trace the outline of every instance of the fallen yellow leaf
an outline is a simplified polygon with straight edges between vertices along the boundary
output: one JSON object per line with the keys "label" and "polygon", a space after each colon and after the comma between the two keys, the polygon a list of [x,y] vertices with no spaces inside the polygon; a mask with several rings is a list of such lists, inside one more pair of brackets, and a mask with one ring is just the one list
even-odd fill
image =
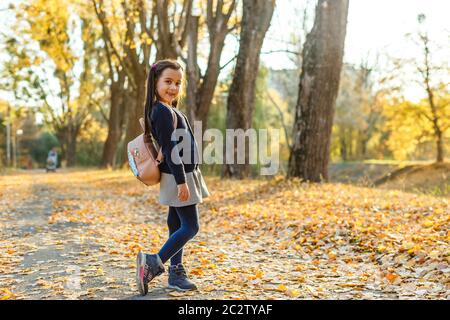
{"label": "fallen yellow leaf", "polygon": [[422,226],[426,228],[429,228],[433,226],[434,224],[435,223],[431,220],[427,219],[428,220],[424,220],[422,223]]}
{"label": "fallen yellow leaf", "polygon": [[337,255],[334,251],[330,251],[328,254],[328,258],[331,260],[335,260],[337,256]]}
{"label": "fallen yellow leaf", "polygon": [[204,274],[203,270],[200,268],[194,268],[189,272],[194,275],[203,276]]}
{"label": "fallen yellow leaf", "polygon": [[0,288],[0,300],[7,300],[13,297],[14,295],[9,289],[5,288]]}
{"label": "fallen yellow leaf", "polygon": [[285,285],[281,284],[277,287],[277,291],[284,292],[288,289],[287,288]]}
{"label": "fallen yellow leaf", "polygon": [[301,293],[300,290],[296,289],[290,289],[292,290],[287,290],[287,295],[293,298],[295,298],[301,295],[299,294]]}
{"label": "fallen yellow leaf", "polygon": [[102,267],[98,267],[97,270],[97,275],[99,276],[104,275],[104,271]]}
{"label": "fallen yellow leaf", "polygon": [[394,283],[399,277],[398,275],[392,273],[388,273],[386,276],[386,277],[390,283]]}

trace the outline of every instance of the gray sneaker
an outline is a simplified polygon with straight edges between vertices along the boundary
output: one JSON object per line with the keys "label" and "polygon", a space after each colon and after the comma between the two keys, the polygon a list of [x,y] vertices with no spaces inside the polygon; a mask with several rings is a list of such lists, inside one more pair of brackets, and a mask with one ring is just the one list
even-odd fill
{"label": "gray sneaker", "polygon": [[186,270],[184,268],[182,264],[179,264],[175,266],[169,266],[169,274],[168,283],[169,283],[168,287],[174,289],[181,291],[195,290],[197,289],[196,285],[189,280],[186,274]]}
{"label": "gray sneaker", "polygon": [[160,258],[157,254],[146,254],[139,252],[137,256],[136,265],[136,276],[137,286],[141,295],[146,295],[148,292],[148,284],[152,279],[161,274],[165,272],[164,266]]}

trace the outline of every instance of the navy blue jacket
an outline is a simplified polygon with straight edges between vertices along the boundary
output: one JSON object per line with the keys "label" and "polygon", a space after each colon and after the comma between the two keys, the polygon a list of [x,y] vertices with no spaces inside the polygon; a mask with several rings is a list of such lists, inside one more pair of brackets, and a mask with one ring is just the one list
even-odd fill
{"label": "navy blue jacket", "polygon": [[[172,150],[177,147],[177,144],[182,141],[183,137],[179,137],[178,141],[171,140],[171,136],[173,132],[173,117],[171,112],[168,108],[160,102],[156,102],[152,109],[151,118],[151,132],[156,141],[162,149],[163,160],[159,165],[160,171],[166,173],[173,174],[177,184],[182,184],[186,182],[186,177],[185,173],[193,171],[198,165],[198,151],[196,142],[191,127],[187,118],[183,113],[175,108],[172,108],[177,117],[177,129],[184,129],[186,134],[184,135],[190,139],[191,151],[191,159],[190,163],[182,163],[183,149],[176,153],[180,158],[177,165],[171,158]],[[197,157],[193,156],[197,153]]]}

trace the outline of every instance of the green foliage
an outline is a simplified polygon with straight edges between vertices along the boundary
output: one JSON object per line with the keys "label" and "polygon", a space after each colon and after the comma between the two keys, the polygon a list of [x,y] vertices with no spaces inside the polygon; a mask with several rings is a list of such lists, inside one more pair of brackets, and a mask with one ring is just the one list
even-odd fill
{"label": "green foliage", "polygon": [[47,157],[50,150],[54,147],[59,147],[59,143],[57,138],[53,134],[49,132],[42,132],[36,140],[32,144],[30,152],[33,160],[38,163],[39,167],[45,167]]}
{"label": "green foliage", "polygon": [[102,154],[103,146],[103,142],[97,141],[93,141],[88,144],[82,144],[78,146],[76,156],[77,164],[81,166],[96,166],[100,163]]}
{"label": "green foliage", "polygon": [[77,139],[77,152],[76,156],[77,164],[81,166],[96,166],[100,163],[102,155],[104,142],[106,140],[107,132],[107,128],[103,127],[101,122],[97,121],[96,119],[92,119],[86,123]]}

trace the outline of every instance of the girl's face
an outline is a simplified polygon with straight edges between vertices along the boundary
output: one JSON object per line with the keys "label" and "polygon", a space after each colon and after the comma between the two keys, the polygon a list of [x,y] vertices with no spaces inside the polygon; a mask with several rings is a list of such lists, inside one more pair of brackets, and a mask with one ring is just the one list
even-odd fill
{"label": "girl's face", "polygon": [[157,82],[156,87],[157,92],[162,102],[166,103],[171,105],[173,100],[175,100],[178,96],[181,88],[182,78],[182,74],[181,70],[177,70],[169,68],[163,69],[163,71]]}

